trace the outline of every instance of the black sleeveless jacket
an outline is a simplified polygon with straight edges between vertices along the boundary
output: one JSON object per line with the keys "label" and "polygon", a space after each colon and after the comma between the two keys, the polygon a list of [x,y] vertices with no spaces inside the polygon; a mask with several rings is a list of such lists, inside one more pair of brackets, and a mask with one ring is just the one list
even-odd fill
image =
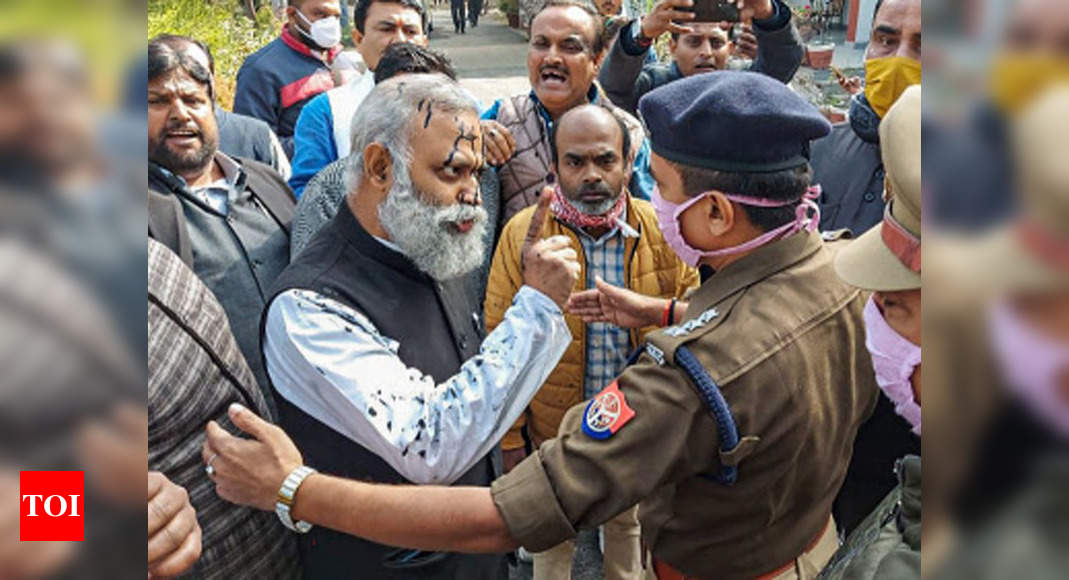
{"label": "black sleeveless jacket", "polygon": [[[365,314],[382,334],[400,342],[399,356],[407,366],[418,369],[440,383],[457,373],[464,361],[477,353],[483,337],[477,304],[472,304],[463,278],[439,283],[417,269],[410,260],[380,243],[365,231],[345,205],[277,279],[270,301],[288,289],[309,289],[347,305]],[[305,578],[415,579],[495,579],[508,577],[504,556],[421,552],[395,549],[317,526],[300,538],[300,552]],[[378,456],[300,410],[273,390],[279,409],[282,428],[293,438],[308,465],[320,471],[347,478],[388,483],[408,483],[405,479]],[[495,451],[475,464],[455,485],[488,486],[500,470],[499,451]]]}

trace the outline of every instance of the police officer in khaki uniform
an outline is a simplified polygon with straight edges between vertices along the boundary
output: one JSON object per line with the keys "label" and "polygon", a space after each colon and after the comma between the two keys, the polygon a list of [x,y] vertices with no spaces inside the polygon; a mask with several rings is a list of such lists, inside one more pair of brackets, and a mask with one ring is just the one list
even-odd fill
{"label": "police officer in khaki uniform", "polygon": [[210,424],[204,458],[211,458],[218,493],[229,500],[270,510],[283,503],[294,519],[328,527],[387,544],[432,550],[474,551],[544,550],[639,503],[644,542],[652,555],[647,568],[659,578],[813,577],[838,547],[830,508],[845,474],[858,425],[873,409],[878,394],[865,345],[861,293],[838,279],[818,233],[807,159],[809,142],[828,133],[830,127],[817,110],[780,83],[754,72],[716,72],[680,80],[648,94],[640,104],[653,149],[652,168],[660,189],[654,200],[666,238],[685,262],[715,270],[694,294],[682,322],[651,335],[634,364],[597,396],[567,412],[559,434],[489,488],[381,486],[312,473],[296,485],[291,473],[304,473],[300,455],[282,431],[238,407],[230,412],[235,424],[256,439],[242,441]]}

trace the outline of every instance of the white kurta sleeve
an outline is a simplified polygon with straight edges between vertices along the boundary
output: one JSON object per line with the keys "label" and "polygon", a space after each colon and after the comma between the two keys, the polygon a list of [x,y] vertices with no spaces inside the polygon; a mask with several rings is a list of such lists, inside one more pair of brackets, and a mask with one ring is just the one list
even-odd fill
{"label": "white kurta sleeve", "polygon": [[365,315],[345,305],[308,290],[290,290],[276,297],[268,310],[263,347],[267,370],[277,391],[298,408],[381,457],[405,478],[417,484],[450,484],[461,476],[497,444],[544,382],[572,340],[560,308],[541,292],[525,286],[518,292],[502,323],[483,341],[479,353],[465,362],[457,374],[439,385],[419,369],[406,366],[398,356],[398,341],[382,335]]}

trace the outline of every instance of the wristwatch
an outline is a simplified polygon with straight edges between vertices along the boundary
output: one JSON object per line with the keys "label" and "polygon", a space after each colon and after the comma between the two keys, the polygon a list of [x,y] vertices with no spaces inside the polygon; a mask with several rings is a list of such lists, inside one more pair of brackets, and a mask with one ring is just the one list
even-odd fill
{"label": "wristwatch", "polygon": [[313,527],[310,523],[302,521],[294,522],[291,517],[290,510],[297,490],[303,481],[316,470],[307,466],[300,466],[291,471],[282,484],[278,492],[278,499],[275,505],[275,513],[286,528],[298,533],[306,533]]}

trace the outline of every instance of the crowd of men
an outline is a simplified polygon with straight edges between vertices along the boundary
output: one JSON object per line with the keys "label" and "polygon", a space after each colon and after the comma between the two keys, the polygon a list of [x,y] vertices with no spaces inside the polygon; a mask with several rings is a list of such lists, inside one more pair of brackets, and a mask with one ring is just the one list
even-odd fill
{"label": "crowd of men", "polygon": [[[352,40],[367,70],[343,79],[331,71],[340,48],[342,3],[335,0],[290,0],[281,36],[247,58],[239,73],[233,114],[217,107],[211,49],[196,39],[165,34],[148,46],[149,284],[149,569],[152,576],[507,579],[511,553],[532,554],[534,578],[569,578],[577,530],[602,527],[605,578],[813,578],[822,571],[848,578],[879,568],[888,577],[919,577],[921,342],[921,0],[882,0],[874,16],[864,88],[852,101],[848,123],[834,126],[788,86],[804,55],[791,9],[783,0],[741,0],[741,25],[695,22],[692,0],[662,0],[641,18],[623,18],[619,3],[548,0],[531,20],[527,65],[531,90],[484,106],[459,85],[450,60],[428,45],[426,6],[418,0],[357,0]],[[753,60],[748,71],[724,70],[736,52]],[[670,61],[660,63],[652,46],[667,34]]]}

